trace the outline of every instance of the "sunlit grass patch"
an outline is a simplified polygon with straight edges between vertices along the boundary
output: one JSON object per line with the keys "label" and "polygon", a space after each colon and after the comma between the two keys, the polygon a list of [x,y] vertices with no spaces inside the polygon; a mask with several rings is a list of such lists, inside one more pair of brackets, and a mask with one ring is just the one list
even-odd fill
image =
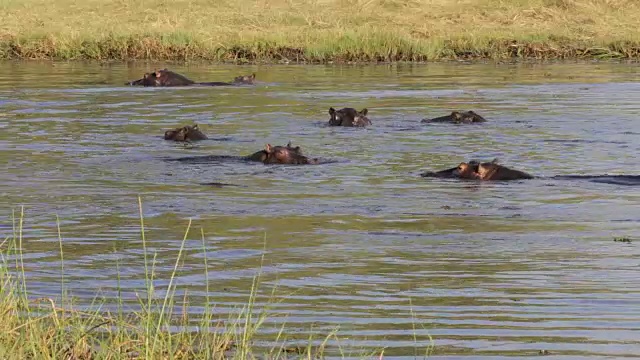
{"label": "sunlit grass patch", "polygon": [[136,0],[132,1],[4,0],[0,8],[3,24],[0,28],[0,58],[35,59],[66,59],[121,60],[142,59],[165,60],[203,60],[229,62],[351,62],[374,61],[423,61],[449,59],[498,59],[521,58],[549,59],[568,58],[636,58],[640,53],[640,36],[637,32],[640,22],[640,3],[628,0],[363,0],[187,1]]}

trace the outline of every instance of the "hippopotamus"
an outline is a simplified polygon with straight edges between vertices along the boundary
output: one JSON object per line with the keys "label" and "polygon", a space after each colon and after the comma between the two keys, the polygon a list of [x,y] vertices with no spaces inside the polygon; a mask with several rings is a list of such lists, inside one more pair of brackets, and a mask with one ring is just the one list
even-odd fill
{"label": "hippopotamus", "polygon": [[496,160],[491,162],[473,163],[462,163],[453,171],[453,175],[465,179],[488,181],[501,181],[512,180],[533,179],[533,176],[525,172],[509,168],[505,166],[498,164]]}
{"label": "hippopotamus", "polygon": [[166,131],[164,135],[164,140],[182,141],[186,141],[188,142],[193,141],[204,140],[209,139],[204,133],[200,131],[197,124],[193,125],[188,125]]}
{"label": "hippopotamus", "polygon": [[166,161],[174,161],[193,164],[203,164],[218,163],[232,161],[242,161],[261,162],[265,164],[293,164],[297,165],[304,164],[320,164],[320,160],[316,158],[311,159],[303,155],[302,151],[299,146],[292,147],[290,142],[285,146],[273,146],[270,144],[266,144],[265,148],[250,155],[246,156],[219,155],[197,156],[166,159]]}
{"label": "hippopotamus", "polygon": [[468,162],[464,162],[453,168],[435,172],[426,172],[420,175],[423,177],[455,178],[489,181],[510,180],[533,179],[533,176],[522,171],[512,169],[499,164],[496,158],[492,162],[480,162],[476,160],[472,160]]}
{"label": "hippopotamus", "polygon": [[547,177],[535,177],[525,172],[506,167],[497,163],[497,158],[490,162],[481,162],[474,160],[462,163],[456,167],[436,172],[429,171],[421,174],[422,177],[450,178],[480,180],[483,181],[499,181],[541,178],[553,180],[584,180],[596,183],[624,186],[640,186],[640,175],[616,175],[612,174],[590,175],[558,175]]}
{"label": "hippopotamus", "polygon": [[339,110],[335,110],[332,106],[329,110],[330,118],[328,125],[333,126],[358,127],[364,127],[372,124],[370,120],[366,117],[368,111],[367,107],[359,112],[353,108],[344,108]]}
{"label": "hippopotamus", "polygon": [[452,113],[448,115],[430,119],[424,119],[420,122],[425,123],[442,123],[447,122],[459,124],[460,123],[473,123],[486,122],[486,120],[481,116],[473,111],[468,111],[464,112],[458,111],[452,111]]}
{"label": "hippopotamus", "polygon": [[241,76],[235,77],[232,82],[196,82],[189,79],[184,76],[166,69],[158,70],[151,73],[145,73],[143,78],[125,83],[125,85],[135,86],[156,87],[190,86],[194,85],[205,86],[227,86],[236,85],[255,84],[255,74]]}
{"label": "hippopotamus", "polygon": [[292,147],[290,142],[285,146],[272,146],[271,144],[267,144],[264,149],[246,157],[245,158],[246,160],[263,162],[265,164],[317,164],[319,159],[310,159],[303,155],[300,146]]}
{"label": "hippopotamus", "polygon": [[[458,166],[452,168],[435,172],[431,171],[423,172],[425,173],[420,174],[420,176],[424,177],[447,178],[459,178],[456,171],[458,168]],[[481,162],[476,160],[472,160],[468,162],[468,164],[477,165]]]}

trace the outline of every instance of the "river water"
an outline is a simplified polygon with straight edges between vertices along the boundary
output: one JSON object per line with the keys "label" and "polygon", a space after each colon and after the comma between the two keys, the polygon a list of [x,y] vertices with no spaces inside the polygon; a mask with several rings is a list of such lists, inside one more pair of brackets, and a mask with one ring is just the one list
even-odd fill
{"label": "river water", "polygon": [[[638,244],[613,242],[614,236],[635,236],[640,228],[640,187],[576,180],[548,179],[554,175],[640,174],[640,85],[637,65],[610,63],[368,65],[364,66],[169,66],[197,81],[225,81],[254,70],[260,83],[254,87],[182,88],[130,88],[123,83],[164,64],[0,63],[0,157],[1,236],[11,236],[11,213],[25,205],[25,265],[32,296],[54,296],[60,292],[60,259],[55,215],[61,219],[66,287],[81,302],[90,303],[96,295],[115,296],[118,271],[124,298],[132,303],[145,286],[138,203],[141,196],[149,251],[157,255],[158,288],[165,286],[190,218],[194,221],[185,246],[185,260],[176,279],[180,289],[187,289],[196,313],[205,300],[203,233],[207,250],[210,295],[221,318],[247,301],[252,278],[261,272],[258,307],[274,301],[262,334],[275,334],[284,321],[291,339],[311,333],[326,334],[337,328],[342,347],[367,350],[386,346],[385,357],[408,358],[421,353],[433,341],[436,358],[537,356],[540,349],[561,358],[640,357],[640,252]],[[494,159],[544,178],[508,183],[477,183],[419,177],[421,171],[446,169],[468,159]],[[230,162],[188,165],[166,159],[202,155],[246,155],[262,149],[266,143],[284,145],[290,140],[309,156],[332,160],[316,166],[266,166],[259,163]],[[329,107],[368,108],[372,126],[366,129],[323,127]],[[161,139],[166,129],[196,122],[211,139],[190,146]],[[421,118],[442,116],[455,109],[477,111],[489,121],[482,125],[420,124]],[[223,187],[201,185],[209,181],[238,185]]]}

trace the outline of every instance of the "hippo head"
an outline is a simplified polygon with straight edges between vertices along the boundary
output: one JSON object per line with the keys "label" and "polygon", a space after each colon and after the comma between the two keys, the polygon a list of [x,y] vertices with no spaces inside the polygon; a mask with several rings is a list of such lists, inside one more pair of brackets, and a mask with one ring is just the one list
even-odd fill
{"label": "hippo head", "polygon": [[149,87],[162,86],[162,81],[167,75],[166,76],[167,69],[163,69],[161,70],[157,70],[153,72],[149,73],[145,73],[142,79],[142,84]]}
{"label": "hippo head", "polygon": [[332,106],[329,110],[330,119],[329,120],[329,125],[336,126],[365,126],[371,124],[371,121],[367,118],[368,110],[369,109],[365,108],[359,112],[352,108],[344,108],[340,110],[335,110]]}
{"label": "hippo head", "polygon": [[290,143],[285,146],[273,146],[270,144],[266,144],[264,151],[266,155],[265,159],[262,161],[266,164],[310,164],[317,163],[317,159],[308,159],[306,156],[302,155],[302,152],[299,146],[294,148]]}
{"label": "hippo head", "polygon": [[233,84],[254,84],[256,75],[255,73],[250,74],[252,75],[247,75],[235,77],[233,81]]}
{"label": "hippo head", "polygon": [[177,128],[171,130],[167,130],[164,135],[164,140],[183,141],[204,140],[208,138],[205,134],[201,132],[197,124],[191,126],[188,125],[183,127]]}
{"label": "hippo head", "polygon": [[451,113],[451,117],[454,122],[464,123],[483,122],[487,122],[484,118],[473,111],[460,112],[458,111],[454,111]]}
{"label": "hippo head", "polygon": [[463,162],[451,173],[455,176],[466,179],[478,179],[478,173],[477,173],[479,165],[476,163],[469,163]]}
{"label": "hippo head", "polygon": [[364,109],[357,113],[353,121],[353,126],[364,126],[369,125],[372,123],[371,122],[367,116],[368,110],[369,109],[365,108]]}
{"label": "hippo head", "polygon": [[505,167],[499,164],[497,159],[495,159],[491,162],[485,162],[478,164],[478,167],[476,171],[479,179],[492,179],[498,173],[502,173],[498,176],[502,175],[506,177],[505,180],[509,179],[515,174],[516,178],[518,178],[521,172],[512,170]]}
{"label": "hippo head", "polygon": [[157,70],[153,72],[145,74],[142,80],[142,84],[145,86],[157,87],[158,86],[186,86],[194,84],[193,81],[181,75],[171,71],[165,68],[166,69]]}

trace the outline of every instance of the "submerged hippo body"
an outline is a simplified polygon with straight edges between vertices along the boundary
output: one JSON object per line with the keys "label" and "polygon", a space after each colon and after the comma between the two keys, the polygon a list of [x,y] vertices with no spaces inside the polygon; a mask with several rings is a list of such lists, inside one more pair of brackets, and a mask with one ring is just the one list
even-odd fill
{"label": "submerged hippo body", "polygon": [[344,108],[339,110],[335,110],[332,106],[329,110],[330,119],[328,123],[329,126],[359,127],[364,127],[372,124],[370,120],[365,116],[368,114],[368,109],[366,108],[359,112],[353,108]]}
{"label": "submerged hippo body", "polygon": [[235,77],[232,82],[200,82],[196,85],[209,86],[221,86],[244,85],[251,85],[255,84],[255,72],[250,75],[244,75]]}
{"label": "submerged hippo body", "polygon": [[598,183],[622,186],[640,186],[640,175],[613,175],[609,174],[597,175],[559,175],[547,177],[535,177],[525,172],[509,168],[497,163],[497,158],[490,162],[479,162],[474,160],[462,163],[457,167],[435,172],[426,172],[421,174],[422,177],[448,178],[457,179],[464,179],[486,181],[500,181],[515,180],[532,179],[536,178],[541,179],[575,181],[588,181]]}
{"label": "submerged hippo body", "polygon": [[199,129],[197,124],[189,125],[165,131],[164,138],[165,140],[180,141],[194,141],[205,140],[209,138]]}
{"label": "submerged hippo body", "polygon": [[286,146],[272,146],[271,144],[267,144],[264,149],[246,157],[245,160],[262,162],[265,164],[318,164],[318,159],[310,159],[303,155],[299,146],[294,147],[293,148],[289,142]]}
{"label": "submerged hippo body", "polygon": [[151,73],[145,73],[143,78],[126,83],[126,85],[134,86],[157,87],[164,87],[187,86],[197,85],[204,86],[225,86],[249,84],[255,84],[255,74],[241,76],[235,77],[232,82],[196,82],[189,79],[184,76],[169,70],[165,68],[161,70],[157,70]]}
{"label": "submerged hippo body", "polygon": [[473,111],[459,112],[461,111],[454,111],[450,114],[445,116],[429,119],[424,119],[420,122],[425,123],[475,123],[486,122],[486,120],[481,116]]}

